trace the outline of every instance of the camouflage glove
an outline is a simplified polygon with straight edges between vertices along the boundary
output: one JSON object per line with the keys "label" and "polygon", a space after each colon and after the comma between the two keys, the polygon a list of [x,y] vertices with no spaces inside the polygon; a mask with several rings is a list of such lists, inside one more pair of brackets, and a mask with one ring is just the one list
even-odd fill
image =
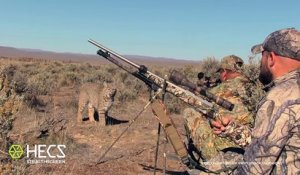
{"label": "camouflage glove", "polygon": [[222,117],[222,118],[216,121],[212,121],[211,124],[214,130],[214,133],[220,136],[226,138],[224,137],[230,138],[233,142],[242,147],[244,147],[248,145],[251,141],[251,131],[249,127],[248,126],[239,124],[231,118],[229,117]]}
{"label": "camouflage glove", "polygon": [[250,128],[245,125],[240,125],[233,121],[231,121],[226,127],[224,132],[220,133],[228,137],[235,143],[242,147],[244,147],[251,143],[251,132]]}

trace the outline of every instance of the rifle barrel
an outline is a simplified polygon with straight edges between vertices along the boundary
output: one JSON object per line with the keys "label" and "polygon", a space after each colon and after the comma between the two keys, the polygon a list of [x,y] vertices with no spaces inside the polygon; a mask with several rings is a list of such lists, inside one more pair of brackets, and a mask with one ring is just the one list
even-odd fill
{"label": "rifle barrel", "polygon": [[[138,69],[140,68],[140,65],[136,64],[132,62],[126,58],[113,51],[112,50],[107,48],[95,41],[91,39],[90,39],[87,41],[94,45],[105,51],[106,51],[122,60],[123,61],[133,66]],[[157,78],[161,80],[162,82],[163,80],[164,79],[160,77],[155,74],[151,73],[153,72],[147,71],[148,74]],[[170,83],[172,82],[167,82]]]}
{"label": "rifle barrel", "polygon": [[116,56],[125,62],[137,68],[140,68],[140,66],[132,62],[124,57],[113,51],[107,48],[102,45],[91,39],[90,39],[87,41],[94,45],[106,51],[107,51],[112,54]]}

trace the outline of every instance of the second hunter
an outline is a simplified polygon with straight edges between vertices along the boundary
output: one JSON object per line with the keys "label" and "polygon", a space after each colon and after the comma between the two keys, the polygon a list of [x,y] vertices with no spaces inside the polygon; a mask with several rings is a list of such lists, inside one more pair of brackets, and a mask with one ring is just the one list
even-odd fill
{"label": "second hunter", "polygon": [[[239,143],[239,137],[246,137],[241,133],[235,137],[237,139],[233,140],[229,139],[226,137],[220,137],[213,133],[213,130],[210,125],[210,122],[200,113],[191,108],[189,108],[184,111],[184,117],[186,121],[186,128],[189,135],[189,140],[193,142],[194,147],[197,149],[196,151],[200,152],[200,157],[202,161],[213,162],[220,162],[218,155],[222,152],[222,153],[227,154],[228,161],[237,161],[241,156],[242,149],[237,145],[245,145],[249,143]],[[221,62],[221,68],[219,69],[221,84],[209,90],[212,93],[218,96],[225,98],[231,102],[235,104],[235,106],[232,111],[224,110],[220,110],[220,116],[225,116],[230,114],[236,117],[235,119],[239,124],[244,125],[251,125],[253,122],[253,116],[246,106],[248,98],[246,94],[245,85],[249,80],[242,74],[241,70],[243,63],[242,59],[234,55],[230,55],[223,58]],[[217,164],[216,165],[208,166],[209,169],[221,174],[225,172],[230,172],[231,167],[222,167]],[[204,171],[200,174],[206,174]]]}

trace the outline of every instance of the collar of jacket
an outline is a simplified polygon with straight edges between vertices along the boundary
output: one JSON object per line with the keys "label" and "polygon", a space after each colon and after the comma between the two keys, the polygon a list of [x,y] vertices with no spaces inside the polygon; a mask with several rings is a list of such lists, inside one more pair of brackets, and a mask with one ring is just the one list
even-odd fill
{"label": "collar of jacket", "polygon": [[287,81],[291,79],[299,79],[300,77],[300,69],[296,69],[296,70],[290,72],[274,80],[274,81],[275,86],[279,86],[278,85]]}
{"label": "collar of jacket", "polygon": [[285,82],[291,79],[299,79],[300,77],[300,69],[296,69],[296,70],[290,72],[274,80],[270,83],[264,86],[263,89],[263,90],[267,92],[268,91],[273,87]]}

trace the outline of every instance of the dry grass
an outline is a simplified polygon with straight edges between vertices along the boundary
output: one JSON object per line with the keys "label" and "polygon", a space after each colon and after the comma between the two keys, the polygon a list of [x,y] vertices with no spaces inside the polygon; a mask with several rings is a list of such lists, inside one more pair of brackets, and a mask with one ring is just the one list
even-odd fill
{"label": "dry grass", "polygon": [[[9,59],[4,61],[9,62],[10,68],[15,70],[14,80],[16,81],[17,88],[20,93],[25,93],[25,99],[30,106],[34,106],[43,105],[41,101],[39,101],[38,96],[43,95],[50,95],[57,91],[59,88],[66,87],[80,87],[80,85],[86,82],[95,82],[101,84],[105,81],[117,87],[118,91],[116,98],[117,100],[116,104],[122,104],[125,102],[132,102],[138,98],[148,99],[148,90],[147,86],[126,72],[117,68],[114,64],[92,65],[88,63],[68,63],[57,61],[45,61],[27,58],[26,59],[18,60]],[[181,67],[164,66],[152,65],[148,67],[150,71],[162,77],[169,74],[174,68],[185,74],[187,78],[194,82],[197,80],[197,73],[201,71],[208,75],[215,77],[217,76],[216,71],[218,69],[219,61],[214,58],[208,57],[210,58],[203,59],[199,65],[185,65]],[[258,64],[253,62],[248,65],[246,65],[244,71],[248,78],[260,87],[262,86],[257,82],[258,74]],[[167,99],[171,101],[169,106],[171,112],[180,113],[182,104],[178,100],[168,96]]]}
{"label": "dry grass", "polygon": [[[7,72],[12,71],[13,73],[11,79],[15,84],[16,92],[22,96],[27,105],[20,109],[18,115],[5,118],[1,117],[4,121],[1,120],[1,139],[6,138],[9,132],[18,135],[18,140],[14,140],[21,144],[30,143],[49,143],[53,144],[58,143],[68,145],[69,151],[80,156],[78,152],[82,149],[86,150],[90,149],[91,145],[87,146],[83,144],[79,144],[72,134],[79,131],[86,132],[94,130],[98,132],[91,132],[94,136],[90,136],[93,138],[104,133],[97,133],[102,130],[91,125],[85,128],[74,128],[76,125],[73,119],[76,114],[78,93],[79,87],[86,82],[93,82],[101,84],[105,81],[111,86],[116,86],[118,91],[116,97],[115,103],[112,109],[113,113],[118,115],[127,114],[123,119],[127,119],[141,109],[142,104],[149,100],[149,90],[143,82],[135,78],[124,71],[119,69],[114,64],[93,65],[89,63],[77,63],[56,61],[33,59],[29,58],[15,60],[17,59],[1,58],[0,63],[7,67]],[[151,64],[148,68],[150,71],[162,77],[169,74],[174,68],[183,73],[193,82],[196,82],[199,71],[215,76],[215,70],[218,69],[218,60],[211,58],[206,58],[198,65],[168,66]],[[59,116],[67,116],[68,122],[68,128],[55,135],[38,139],[33,136],[41,123],[45,119]],[[174,114],[180,114],[186,106],[183,102],[168,93],[165,99],[169,111]],[[257,83],[257,77],[252,75],[258,75],[258,64],[251,63],[245,67],[245,73],[251,77],[253,82]],[[21,163],[15,165],[16,172],[21,173],[25,172],[26,167]],[[0,146],[1,150],[6,150],[11,141],[9,140]],[[257,91],[252,93],[254,102],[258,99],[261,94]],[[149,120],[148,124],[140,127],[144,129],[152,126],[154,122]],[[107,131],[107,135],[112,134],[112,129]],[[33,171],[40,170],[37,166]],[[14,116],[18,121],[14,122]],[[150,139],[151,134],[148,134]],[[257,84],[257,87],[261,86]]]}

